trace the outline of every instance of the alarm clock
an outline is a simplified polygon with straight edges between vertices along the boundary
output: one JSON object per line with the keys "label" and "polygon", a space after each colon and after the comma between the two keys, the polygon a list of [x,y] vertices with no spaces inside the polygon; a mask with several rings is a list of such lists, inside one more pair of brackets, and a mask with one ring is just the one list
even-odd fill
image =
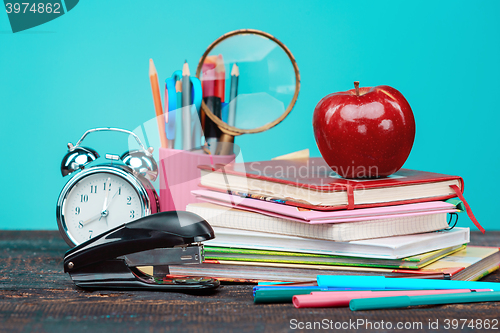
{"label": "alarm clock", "polygon": [[[102,233],[125,223],[160,211],[159,199],[151,182],[156,180],[158,173],[157,164],[152,155],[153,147],[146,149],[135,133],[127,130],[116,128],[95,128],[85,132],[76,145],[68,143],[68,151],[61,163],[61,172],[63,176],[73,175],[63,188],[58,198],[56,212],[58,227],[61,235],[68,245],[72,247],[80,244]],[[128,151],[120,155],[108,154],[104,157],[111,162],[85,167],[90,163],[101,157],[93,148],[79,146],[90,132],[111,131],[126,133],[134,137],[141,149]]]}

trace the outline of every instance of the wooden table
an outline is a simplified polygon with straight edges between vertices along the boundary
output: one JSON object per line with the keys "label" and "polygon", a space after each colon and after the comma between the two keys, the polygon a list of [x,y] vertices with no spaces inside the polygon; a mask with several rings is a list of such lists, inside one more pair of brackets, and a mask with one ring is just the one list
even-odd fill
{"label": "wooden table", "polygon": [[[232,331],[244,332],[263,331],[269,332],[298,331],[295,327],[308,322],[335,323],[364,320],[358,331],[370,331],[369,321],[374,329],[384,321],[385,326],[390,321],[394,331],[398,322],[408,325],[422,324],[421,332],[429,331],[428,323],[439,320],[439,331],[444,330],[445,319],[468,319],[500,320],[499,303],[484,303],[421,307],[413,309],[372,311],[353,313],[348,308],[297,309],[290,304],[253,305],[252,285],[224,285],[212,295],[200,296],[163,292],[133,292],[99,291],[89,292],[75,288],[69,276],[62,271],[62,257],[68,247],[56,231],[0,231],[0,331],[32,332],[117,331],[121,332],[136,331],[144,332],[155,331],[183,332]],[[474,245],[500,246],[500,232],[488,232],[485,236],[475,232],[470,236]],[[500,282],[499,271],[482,280]],[[500,331],[500,322],[493,331]],[[355,331],[352,325],[345,331]],[[463,330],[473,330],[465,326]],[[482,330],[474,329],[476,333]]]}

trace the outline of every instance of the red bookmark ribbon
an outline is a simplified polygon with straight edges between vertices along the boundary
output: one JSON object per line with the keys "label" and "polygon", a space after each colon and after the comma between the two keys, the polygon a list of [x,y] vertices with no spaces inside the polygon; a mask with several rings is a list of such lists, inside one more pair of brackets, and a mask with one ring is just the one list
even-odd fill
{"label": "red bookmark ribbon", "polygon": [[450,185],[450,186],[454,191],[459,198],[463,203],[466,209],[467,214],[472,221],[479,230],[484,234],[485,234],[485,230],[479,223],[475,217],[469,205],[462,194],[462,193],[457,185]]}
{"label": "red bookmark ribbon", "polygon": [[348,205],[347,209],[350,210],[354,209],[354,195],[353,188],[351,185],[347,185],[347,189]]}

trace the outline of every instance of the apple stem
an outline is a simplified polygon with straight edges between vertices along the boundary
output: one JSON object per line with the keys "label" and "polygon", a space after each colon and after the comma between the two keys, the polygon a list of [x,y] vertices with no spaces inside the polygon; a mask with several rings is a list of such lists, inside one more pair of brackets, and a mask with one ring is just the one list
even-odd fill
{"label": "apple stem", "polygon": [[356,96],[360,96],[359,93],[359,81],[354,81],[355,90],[356,92]]}

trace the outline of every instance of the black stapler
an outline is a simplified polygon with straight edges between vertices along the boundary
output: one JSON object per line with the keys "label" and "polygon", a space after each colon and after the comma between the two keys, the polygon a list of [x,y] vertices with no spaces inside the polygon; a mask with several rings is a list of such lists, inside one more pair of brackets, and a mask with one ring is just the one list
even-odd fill
{"label": "black stapler", "polygon": [[[219,281],[209,277],[177,277],[169,275],[168,265],[189,264],[200,264],[203,260],[203,246],[200,242],[215,238],[214,232],[210,225],[198,215],[183,211],[172,211],[154,214],[114,228],[95,237],[66,252],[64,259],[64,271],[70,274],[71,278],[78,287],[93,289],[144,289],[181,291],[214,289],[220,285]],[[143,273],[137,266],[153,266],[153,276]]]}

